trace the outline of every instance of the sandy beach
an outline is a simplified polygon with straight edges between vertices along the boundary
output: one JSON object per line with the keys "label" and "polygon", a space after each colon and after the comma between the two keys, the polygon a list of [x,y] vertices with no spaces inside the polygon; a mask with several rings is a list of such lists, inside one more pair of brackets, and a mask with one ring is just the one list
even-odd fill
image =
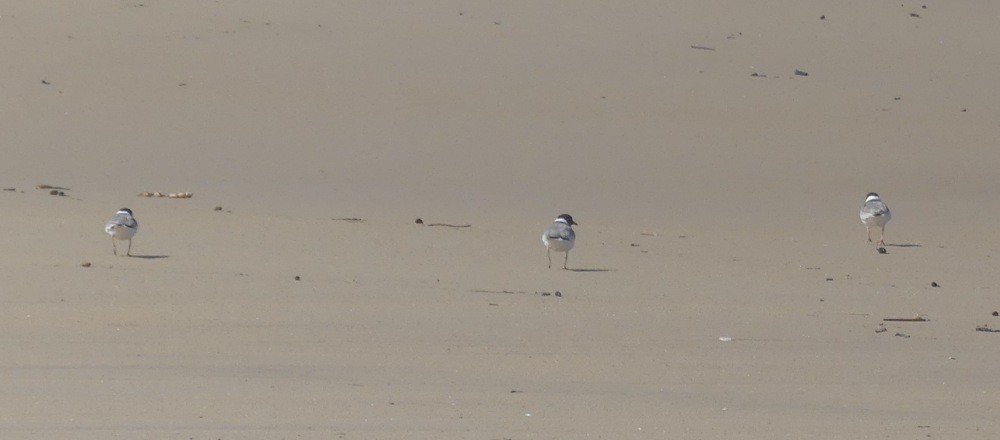
{"label": "sandy beach", "polygon": [[[1000,254],[999,124],[1000,5],[974,1],[895,3],[798,1],[752,2],[427,2],[0,1],[2,177],[0,236],[0,437],[7,439],[807,439],[1000,439],[996,376],[1000,323],[994,252]],[[571,213],[578,223],[568,270],[548,269],[541,232],[560,213]],[[857,212],[869,191],[877,191],[892,209],[885,255],[867,241]],[[129,257],[115,256],[102,224],[121,207],[131,208],[140,225]],[[138,193],[192,191],[190,199],[139,197]]]}

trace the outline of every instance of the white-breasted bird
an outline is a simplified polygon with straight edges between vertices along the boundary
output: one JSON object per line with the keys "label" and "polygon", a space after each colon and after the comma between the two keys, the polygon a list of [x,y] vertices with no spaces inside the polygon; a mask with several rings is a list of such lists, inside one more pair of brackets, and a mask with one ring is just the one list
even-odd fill
{"label": "white-breasted bird", "polygon": [[551,251],[561,252],[565,252],[564,265],[564,269],[568,269],[567,265],[568,261],[568,253],[574,247],[575,241],[575,233],[571,227],[577,224],[569,214],[561,214],[556,218],[552,224],[547,227],[542,236],[542,242],[546,247],[550,270],[551,268]]}
{"label": "white-breasted bird", "polygon": [[861,222],[865,225],[868,235],[868,242],[872,241],[870,232],[871,228],[876,226],[880,227],[881,235],[878,244],[885,247],[884,236],[885,225],[891,220],[891,213],[887,205],[881,199],[877,193],[872,192],[867,194],[866,199],[860,210],[860,216]]}
{"label": "white-breasted bird", "polygon": [[113,217],[106,222],[105,231],[111,236],[113,245],[113,252],[117,256],[117,249],[116,240],[128,240],[129,243],[126,255],[131,256],[130,251],[132,242],[132,238],[135,234],[138,228],[138,223],[133,216],[132,211],[128,208],[121,208]]}

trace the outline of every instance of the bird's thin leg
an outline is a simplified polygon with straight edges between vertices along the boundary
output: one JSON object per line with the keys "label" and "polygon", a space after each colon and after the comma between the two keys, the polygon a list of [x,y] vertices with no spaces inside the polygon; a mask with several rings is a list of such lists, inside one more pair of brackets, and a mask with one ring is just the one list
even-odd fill
{"label": "bird's thin leg", "polygon": [[550,248],[547,248],[548,266],[549,269],[551,269],[551,252]]}
{"label": "bird's thin leg", "polygon": [[866,226],[866,230],[868,235],[867,241],[870,242],[872,242],[870,231],[870,227]]}
{"label": "bird's thin leg", "polygon": [[117,255],[117,251],[116,242],[114,238],[112,236],[111,241],[112,239],[113,248],[113,252],[116,257]]}
{"label": "bird's thin leg", "polygon": [[131,257],[130,251],[131,249],[132,240],[130,239],[129,238],[129,242],[128,249],[126,255],[130,257]]}
{"label": "bird's thin leg", "polygon": [[568,270],[567,264],[568,262],[568,252],[569,254],[568,250],[565,254],[564,263],[564,270]]}
{"label": "bird's thin leg", "polygon": [[884,224],[881,228],[881,234],[879,244],[883,246],[885,246],[884,237],[884,229],[885,227]]}

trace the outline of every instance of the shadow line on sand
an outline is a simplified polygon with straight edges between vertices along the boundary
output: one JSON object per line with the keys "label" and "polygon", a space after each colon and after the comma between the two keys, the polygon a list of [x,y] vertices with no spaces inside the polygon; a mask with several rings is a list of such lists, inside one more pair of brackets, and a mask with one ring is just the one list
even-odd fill
{"label": "shadow line on sand", "polygon": [[169,258],[169,255],[132,255],[129,257],[133,258],[148,259],[158,259]]}
{"label": "shadow line on sand", "polygon": [[919,244],[907,243],[902,243],[900,244],[887,244],[884,246],[889,247],[900,247],[904,248],[917,247],[921,247],[923,246]]}
{"label": "shadow line on sand", "polygon": [[588,269],[567,269],[568,271],[577,272],[610,272],[615,271],[614,269],[592,268]]}

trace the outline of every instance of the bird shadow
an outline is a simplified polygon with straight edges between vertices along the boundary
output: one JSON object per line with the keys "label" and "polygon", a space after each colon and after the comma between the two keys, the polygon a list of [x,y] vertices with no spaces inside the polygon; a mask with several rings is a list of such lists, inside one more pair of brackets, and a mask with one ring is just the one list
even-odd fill
{"label": "bird shadow", "polygon": [[169,258],[169,255],[132,255],[129,257],[133,258],[148,259],[158,259]]}
{"label": "bird shadow", "polygon": [[906,243],[902,243],[900,244],[887,244],[884,246],[891,247],[900,247],[904,248],[917,247],[922,247],[922,245],[918,244]]}
{"label": "bird shadow", "polygon": [[573,268],[575,269],[566,269],[566,270],[574,272],[609,272],[614,271],[614,269],[594,268],[585,268],[577,269]]}

